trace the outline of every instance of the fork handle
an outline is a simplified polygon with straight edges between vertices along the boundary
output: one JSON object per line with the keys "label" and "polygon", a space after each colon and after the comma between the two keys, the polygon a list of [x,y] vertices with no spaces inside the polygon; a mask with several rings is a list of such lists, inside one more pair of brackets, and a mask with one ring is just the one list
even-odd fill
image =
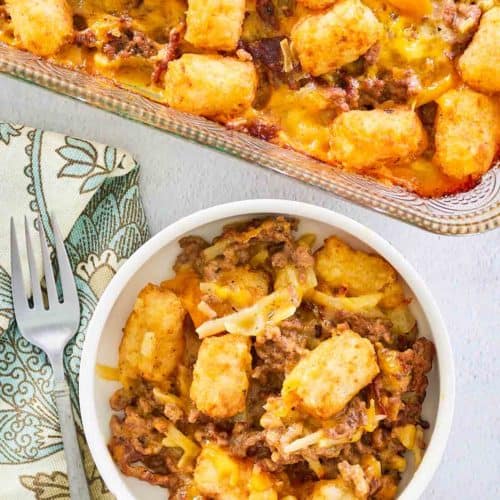
{"label": "fork handle", "polygon": [[67,472],[71,499],[76,500],[90,500],[88,485],[82,462],[82,458],[78,442],[75,424],[72,411],[69,388],[67,382],[64,378],[55,382],[53,393],[58,412],[67,467]]}

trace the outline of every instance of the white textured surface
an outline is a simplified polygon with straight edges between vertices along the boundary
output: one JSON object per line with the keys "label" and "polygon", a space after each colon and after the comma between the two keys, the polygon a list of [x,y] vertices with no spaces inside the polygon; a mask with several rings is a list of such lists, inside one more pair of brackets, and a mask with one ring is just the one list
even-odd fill
{"label": "white textured surface", "polygon": [[89,138],[125,148],[133,154],[142,165],[142,194],[153,233],[175,220],[196,210],[220,203],[248,198],[285,198],[312,203],[338,211],[374,229],[404,254],[426,281],[441,309],[449,331],[455,358],[457,379],[456,408],[453,428],[443,462],[425,494],[424,499],[471,499],[492,500],[500,498],[500,265],[497,257],[500,246],[500,231],[466,237],[446,237],[434,235],[340,200],[325,192],[261,168],[102,111],[13,79],[0,75],[0,120],[6,120]]}

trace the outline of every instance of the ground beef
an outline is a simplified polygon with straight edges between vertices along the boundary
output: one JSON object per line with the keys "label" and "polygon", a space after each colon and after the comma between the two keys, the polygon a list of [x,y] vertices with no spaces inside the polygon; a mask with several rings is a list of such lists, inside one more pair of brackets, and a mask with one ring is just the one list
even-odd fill
{"label": "ground beef", "polygon": [[419,337],[413,345],[412,349],[414,353],[413,368],[412,379],[410,385],[409,390],[418,394],[423,400],[428,384],[428,380],[426,375],[432,368],[432,363],[435,353],[435,349],[433,343],[424,337]]}
{"label": "ground beef", "polygon": [[279,29],[279,21],[275,6],[272,0],[256,0],[256,9],[259,16],[264,22],[270,26],[275,29]]}
{"label": "ground beef", "polygon": [[267,141],[274,139],[278,135],[279,129],[275,125],[259,121],[255,121],[248,124],[247,128],[247,132],[254,137]]}
{"label": "ground beef", "polygon": [[326,432],[329,437],[335,440],[344,438],[353,435],[360,426],[366,422],[366,403],[358,397],[354,397],[344,410],[335,416],[335,422]]}
{"label": "ground beef", "polygon": [[406,103],[411,98],[416,96],[421,91],[421,84],[419,78],[413,70],[406,70],[402,76],[392,76],[385,79],[385,85],[383,93],[385,100],[390,100],[399,103]]}
{"label": "ground beef", "polygon": [[370,486],[366,478],[363,470],[359,464],[353,465],[346,461],[342,461],[338,463],[338,469],[342,478],[347,484],[351,484],[356,496],[359,498],[367,498],[370,491]]}
{"label": "ground beef", "polygon": [[[427,374],[432,367],[432,362],[434,355],[434,345],[428,340],[422,337],[413,342],[412,347],[397,353],[397,362],[400,366],[400,371],[397,378],[397,388],[386,384],[384,374],[379,374],[367,388],[367,398],[375,400],[378,410],[388,417],[381,424],[388,426],[393,425],[418,424],[425,428],[429,425],[421,417],[422,404],[425,398],[428,383]],[[378,348],[379,355],[384,349]]]}
{"label": "ground beef", "polygon": [[155,63],[154,69],[152,75],[152,82],[156,84],[160,83],[163,76],[168,67],[169,62],[180,57],[180,48],[186,28],[185,23],[180,23],[179,25],[171,29],[169,33],[169,39],[162,58]]}
{"label": "ground beef", "polygon": [[381,47],[380,43],[377,42],[362,56],[365,66],[371,66],[375,64],[380,54]]}
{"label": "ground beef", "polygon": [[111,422],[111,429],[112,435],[127,441],[133,448],[136,452],[142,455],[151,455],[158,454],[161,450],[161,442],[164,436],[157,432],[153,424],[153,419],[141,417],[135,408],[131,407],[127,407],[123,419],[113,415]]}
{"label": "ground beef", "polygon": [[210,245],[202,238],[198,236],[188,236],[180,239],[179,244],[181,251],[179,254],[173,267],[176,272],[186,266],[192,267],[196,269],[199,265],[202,258],[202,251]]}
{"label": "ground beef", "polygon": [[122,411],[128,406],[132,404],[135,398],[135,396],[129,391],[123,388],[121,388],[114,392],[110,399],[110,404],[111,408],[115,411]]}
{"label": "ground beef", "polygon": [[433,101],[420,106],[417,110],[417,114],[418,113],[421,121],[424,126],[429,133],[433,131],[436,116],[437,112],[437,103]]}
{"label": "ground beef", "polygon": [[400,76],[396,76],[391,74],[385,74],[375,78],[368,78],[360,80],[358,90],[359,94],[358,101],[358,106],[363,109],[370,108],[387,101],[391,101],[400,104],[407,103],[409,99],[416,96],[421,89],[421,85],[417,75],[411,70],[406,70],[404,74]]}
{"label": "ground beef", "polygon": [[250,54],[256,67],[258,78],[258,85],[256,98],[253,105],[258,109],[262,109],[266,105],[269,100],[271,93],[273,87],[277,87],[282,84],[286,84],[291,88],[296,90],[310,82],[314,82],[313,78],[302,71],[298,60],[292,60],[292,67],[285,72],[283,54],[281,47],[281,42],[286,38],[282,36],[265,38],[250,42],[240,41],[239,48]]}
{"label": "ground beef", "polygon": [[452,43],[452,48],[449,54],[449,58],[454,58],[462,53],[474,35],[478,28],[482,12],[480,6],[466,2],[456,2],[453,0],[444,0],[441,7],[441,17],[445,28],[448,28],[444,35],[448,42]]}
{"label": "ground beef", "polygon": [[163,414],[171,421],[175,423],[179,421],[184,418],[184,412],[176,405],[167,403],[164,406]]}
{"label": "ground beef", "polygon": [[229,449],[232,454],[238,457],[244,458],[248,456],[257,457],[268,457],[270,454],[269,450],[265,445],[265,436],[263,431],[251,429],[246,423],[237,423],[234,427],[229,442]]}
{"label": "ground beef", "polygon": [[316,476],[309,467],[308,463],[305,461],[300,461],[296,463],[290,464],[285,466],[285,470],[291,481],[292,485],[303,485],[311,481],[317,480]]}
{"label": "ground beef", "polygon": [[[328,446],[309,445],[293,452],[286,452],[286,446],[310,433],[311,431],[304,432],[304,425],[300,422],[277,425],[275,421],[269,426],[264,428],[265,442],[272,452],[271,457],[274,462],[279,465],[295,464],[304,461],[315,461],[336,458],[341,454],[344,446],[340,444]],[[366,423],[366,404],[361,398],[356,396],[351,401],[346,408],[334,416],[323,429],[327,438],[349,442],[358,430],[360,426]]]}
{"label": "ground beef", "polygon": [[276,125],[256,120],[249,123],[245,121],[235,120],[235,121],[227,123],[226,127],[233,130],[246,133],[252,136],[266,141],[270,141],[278,135],[279,129]]}
{"label": "ground beef", "polygon": [[149,58],[157,54],[158,50],[157,44],[144,33],[140,31],[133,29],[130,18],[123,16],[120,20],[119,34],[116,34],[115,31],[109,31],[106,35],[106,41],[103,46],[102,50],[105,55],[111,59],[119,57],[124,58],[132,56],[137,56]]}
{"label": "ground beef", "polygon": [[194,437],[197,442],[201,444],[209,441],[222,447],[226,447],[229,445],[230,433],[225,429],[220,427],[213,422],[208,422],[207,424],[195,431]]}
{"label": "ground beef", "polygon": [[[385,81],[379,78],[371,77],[361,80],[356,86],[351,83],[353,90],[351,99],[357,103],[356,107],[363,108],[371,108],[385,100],[384,96]],[[357,89],[357,95],[355,94]]]}
{"label": "ground beef", "polygon": [[221,248],[219,255],[206,262],[204,262],[201,271],[204,280],[215,281],[220,272],[233,270],[235,266],[243,266],[248,264],[255,253],[263,249],[267,249],[271,262],[274,254],[281,252],[290,264],[298,264],[304,261],[303,251],[296,252],[298,245],[292,236],[297,224],[296,220],[280,216],[273,219],[256,219],[247,224],[237,224],[224,228],[223,234],[212,243]]}
{"label": "ground beef", "polygon": [[254,377],[259,379],[271,372],[283,374],[289,372],[307,351],[306,347],[308,339],[308,335],[303,332],[303,324],[296,318],[282,322],[281,327],[276,329],[273,335],[261,336],[257,337],[255,344],[255,350],[258,357],[261,361],[254,370]]}
{"label": "ground beef", "polygon": [[[329,106],[334,113],[338,114],[349,111],[352,107],[354,110],[357,106],[356,101],[351,100],[353,96],[348,93],[348,90],[338,86],[331,86],[326,89],[324,93],[329,102]],[[353,81],[357,83],[357,80],[351,79]],[[355,99],[357,94],[354,94]]]}
{"label": "ground beef", "polygon": [[331,102],[331,107],[338,113],[344,112],[357,109],[371,109],[385,102],[390,101],[397,104],[405,104],[419,93],[421,86],[418,76],[411,70],[407,70],[400,76],[395,76],[391,74],[384,74],[377,77],[356,77],[349,75],[341,75],[339,82],[336,85],[328,87],[325,94]]}
{"label": "ground beef", "polygon": [[164,487],[170,487],[176,480],[175,475],[156,473],[143,466],[137,464],[143,462],[144,458],[141,454],[137,453],[127,441],[113,435],[108,446],[113,459],[125,475],[146,481],[152,484]]}
{"label": "ground beef", "polygon": [[274,72],[279,73],[283,71],[283,56],[280,43],[285,37],[273,37],[269,38],[264,38],[250,42],[243,42],[242,47],[249,53],[250,53],[254,61],[264,65],[268,69]]}
{"label": "ground beef", "polygon": [[299,270],[314,266],[314,258],[312,255],[310,248],[302,245],[284,245],[282,250],[280,250],[274,253],[271,258],[271,264],[273,268],[281,269],[290,264],[294,264]]}
{"label": "ground beef", "polygon": [[392,344],[394,339],[391,332],[392,324],[389,320],[382,318],[373,318],[360,314],[342,310],[322,310],[322,316],[328,321],[324,326],[328,329],[339,324],[347,323],[352,330],[364,337],[368,338],[372,343],[379,342],[386,344]]}
{"label": "ground beef", "polygon": [[74,40],[75,44],[79,46],[91,49],[96,47],[97,38],[95,33],[90,29],[84,29],[84,30],[76,32]]}

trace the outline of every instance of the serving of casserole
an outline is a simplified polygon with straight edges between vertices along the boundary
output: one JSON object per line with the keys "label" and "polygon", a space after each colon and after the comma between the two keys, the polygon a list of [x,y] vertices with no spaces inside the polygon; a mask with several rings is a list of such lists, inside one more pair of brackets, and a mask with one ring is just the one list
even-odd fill
{"label": "serving of casserole", "polygon": [[0,8],[0,40],[67,67],[106,77],[120,85],[127,86],[173,108],[212,119],[232,130],[242,131],[286,148],[291,148],[345,170],[370,176],[387,184],[396,184],[423,197],[436,197],[471,189],[495,162],[498,146],[498,111],[500,32],[500,8],[494,0],[477,2],[441,0],[419,2],[370,0],[209,0],[173,0],[43,1],[7,0]]}
{"label": "serving of casserole", "polygon": [[424,431],[430,427],[422,412],[435,352],[433,341],[419,335],[418,323],[412,314],[402,281],[393,267],[380,256],[354,249],[334,234],[319,242],[314,232],[297,236],[298,219],[280,216],[248,219],[225,227],[211,242],[192,234],[179,240],[181,250],[173,267],[175,276],[158,284],[149,283],[140,291],[123,329],[117,367],[98,365],[97,374],[121,384],[110,398],[111,409],[109,452],[123,474],[169,489],[170,499],[258,500],[395,499],[404,472],[419,467],[426,447]]}

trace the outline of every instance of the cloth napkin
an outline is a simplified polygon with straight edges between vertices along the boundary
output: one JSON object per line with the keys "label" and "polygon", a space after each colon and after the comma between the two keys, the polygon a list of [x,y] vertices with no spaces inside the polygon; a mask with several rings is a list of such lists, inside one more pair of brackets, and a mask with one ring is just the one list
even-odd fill
{"label": "cloth napkin", "polygon": [[1,498],[7,500],[34,498],[41,500],[70,498],[61,437],[56,408],[51,395],[52,371],[45,355],[21,336],[15,324],[10,289],[10,263],[9,221],[11,216],[15,218],[20,245],[24,250],[23,221],[25,214],[33,229],[35,218],[40,217],[50,239],[52,234],[48,217],[55,214],[64,237],[77,286],[81,308],[81,319],[77,334],[66,348],[65,365],[69,380],[75,417],[88,480],[93,499],[112,498],[96,469],[86,445],[79,416],[78,385],[79,364],[85,332],[100,295],[119,267],[149,236],[148,229],[138,189],[138,165],[128,153],[119,149],[85,140],[0,121],[0,472]]}

